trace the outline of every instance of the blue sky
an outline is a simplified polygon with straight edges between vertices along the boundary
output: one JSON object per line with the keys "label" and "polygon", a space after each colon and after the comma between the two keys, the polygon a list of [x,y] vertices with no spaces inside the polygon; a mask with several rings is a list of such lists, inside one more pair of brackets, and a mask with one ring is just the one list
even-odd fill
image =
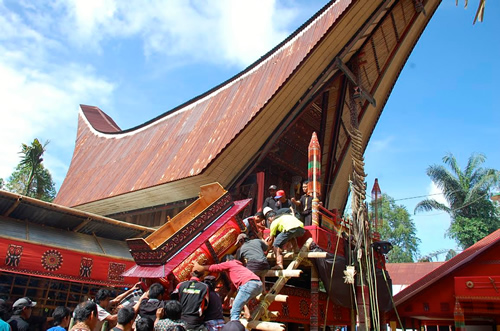
{"label": "blue sky", "polygon": [[[327,1],[269,0],[254,1],[210,0],[203,1],[155,0],[147,1],[77,0],[59,1],[42,4],[38,2],[0,0],[0,98],[2,102],[0,140],[0,177],[7,178],[19,160],[18,153],[21,143],[37,138],[51,140],[44,160],[59,187],[69,166],[75,142],[78,104],[96,105],[111,116],[123,130],[147,121],[225,81],[242,70],[284,39],[324,5]],[[498,81],[500,70],[499,1],[487,2],[485,22],[472,25],[477,1],[471,0],[467,10],[463,10],[463,1],[455,8],[455,0],[443,0],[404,68],[375,130],[366,153],[366,168],[370,190],[375,178],[379,178],[381,189],[407,207],[412,214],[414,206],[421,199],[407,199],[412,197],[438,193],[424,172],[429,165],[439,163],[446,153],[452,152],[463,166],[473,152],[485,153],[488,159],[485,166],[500,169],[499,145],[500,107]],[[443,236],[449,225],[449,216],[435,212],[413,216],[421,242],[421,254],[456,246],[454,242]]]}

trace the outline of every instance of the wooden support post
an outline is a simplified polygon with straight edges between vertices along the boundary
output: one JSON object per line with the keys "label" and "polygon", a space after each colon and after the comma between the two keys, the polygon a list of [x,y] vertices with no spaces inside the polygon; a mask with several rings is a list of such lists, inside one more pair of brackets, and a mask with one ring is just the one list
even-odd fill
{"label": "wooden support post", "polygon": [[318,331],[319,323],[318,324],[319,310],[319,284],[318,271],[314,265],[311,269],[311,296],[310,319],[310,331]]}

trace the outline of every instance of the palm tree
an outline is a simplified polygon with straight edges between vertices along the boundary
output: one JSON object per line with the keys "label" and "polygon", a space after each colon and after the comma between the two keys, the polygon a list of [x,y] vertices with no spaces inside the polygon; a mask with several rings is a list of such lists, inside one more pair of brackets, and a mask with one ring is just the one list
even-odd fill
{"label": "palm tree", "polygon": [[42,156],[45,151],[49,141],[46,141],[44,145],[41,144],[39,140],[36,137],[31,144],[32,145],[28,145],[23,143],[21,152],[20,152],[22,160],[21,159],[20,165],[29,169],[29,174],[25,189],[25,195],[27,195],[29,191],[35,175],[37,170],[41,164],[43,160]]}
{"label": "palm tree", "polygon": [[474,154],[469,158],[466,168],[462,171],[455,157],[451,153],[443,157],[443,162],[449,167],[451,171],[440,165],[432,165],[427,170],[427,174],[443,193],[448,205],[439,202],[433,199],[426,199],[418,203],[415,209],[415,213],[424,211],[439,210],[444,211],[449,214],[452,220],[448,235],[457,240],[459,244],[465,248],[497,229],[500,222],[497,212],[493,204],[489,199],[490,190],[499,182],[500,174],[498,170],[482,168],[481,164],[485,163],[486,157],[482,154]]}

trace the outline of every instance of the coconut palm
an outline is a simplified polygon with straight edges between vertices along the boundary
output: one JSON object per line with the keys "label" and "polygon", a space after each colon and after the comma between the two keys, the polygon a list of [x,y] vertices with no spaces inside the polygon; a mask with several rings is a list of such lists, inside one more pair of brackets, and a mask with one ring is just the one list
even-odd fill
{"label": "coconut palm", "polygon": [[415,209],[415,213],[425,211],[437,210],[444,211],[449,214],[452,220],[448,235],[458,241],[461,246],[465,248],[473,244],[498,228],[500,224],[499,216],[493,204],[489,199],[491,189],[498,185],[500,174],[498,170],[482,168],[481,166],[487,158],[482,154],[474,154],[469,158],[466,168],[462,171],[456,159],[451,153],[443,157],[443,162],[448,166],[450,170],[441,165],[432,165],[427,170],[427,174],[443,193],[448,205],[439,202],[433,199],[426,199],[418,203]]}
{"label": "coconut palm", "polygon": [[42,156],[46,149],[46,147],[49,142],[48,140],[43,146],[40,142],[36,137],[31,144],[32,145],[22,144],[22,149],[20,153],[21,155],[22,153],[20,165],[29,169],[29,174],[26,185],[24,194],[28,195],[29,190],[32,183],[37,170],[41,164],[43,160]]}

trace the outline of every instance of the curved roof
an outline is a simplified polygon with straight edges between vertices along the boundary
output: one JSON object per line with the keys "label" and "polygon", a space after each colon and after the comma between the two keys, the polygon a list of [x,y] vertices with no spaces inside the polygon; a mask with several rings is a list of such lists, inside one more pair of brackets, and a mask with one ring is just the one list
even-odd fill
{"label": "curved roof", "polygon": [[[360,129],[365,135],[365,147],[401,69],[424,28],[437,7],[439,0],[427,0],[425,16],[417,12],[412,0],[337,0],[329,3],[292,35],[243,72],[204,94],[140,126],[122,131],[99,107],[80,106],[77,137],[71,165],[55,201],[60,204],[105,215],[196,197],[199,186],[212,182],[219,182],[225,187],[232,185],[235,179],[262,159],[276,135],[285,131],[288,124],[332,79],[340,77],[338,63],[346,63],[356,54],[364,54],[362,86],[377,101],[376,105],[365,105],[360,114]],[[350,160],[351,146],[348,133],[336,136],[332,124],[328,124],[333,142],[338,148],[324,147],[336,153],[328,156],[336,166],[332,176],[329,208],[340,208],[346,201],[351,164]],[[339,101],[339,121],[349,123],[348,101]]]}
{"label": "curved roof", "polygon": [[206,94],[146,124],[127,131],[119,131],[113,121],[97,107],[85,106],[80,107],[76,145],[70,168],[55,201],[60,204],[74,206],[171,182],[200,174],[265,106],[352,1],[340,0],[332,3],[315,16],[310,23],[302,28],[266,56],[250,67],[246,71]]}

